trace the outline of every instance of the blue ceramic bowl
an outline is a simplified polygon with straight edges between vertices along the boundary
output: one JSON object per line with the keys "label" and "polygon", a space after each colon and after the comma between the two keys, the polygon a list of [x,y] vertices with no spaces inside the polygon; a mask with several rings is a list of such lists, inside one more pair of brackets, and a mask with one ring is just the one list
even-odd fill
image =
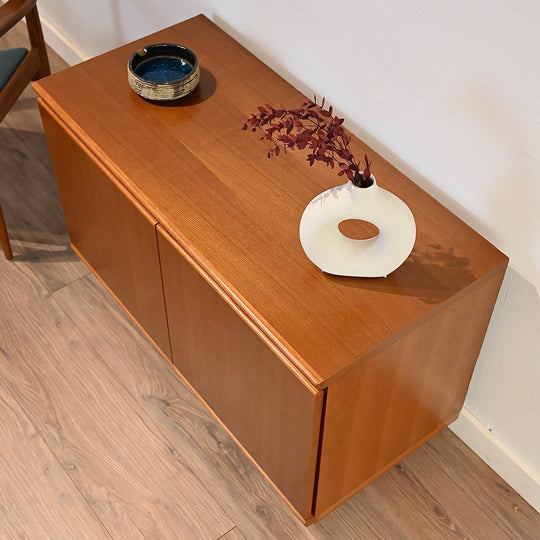
{"label": "blue ceramic bowl", "polygon": [[197,57],[191,50],[183,46],[175,44],[162,43],[158,44],[147,45],[132,55],[128,62],[128,78],[131,88],[139,95],[149,100],[164,101],[174,100],[185,96],[194,90],[199,82],[200,75]]}

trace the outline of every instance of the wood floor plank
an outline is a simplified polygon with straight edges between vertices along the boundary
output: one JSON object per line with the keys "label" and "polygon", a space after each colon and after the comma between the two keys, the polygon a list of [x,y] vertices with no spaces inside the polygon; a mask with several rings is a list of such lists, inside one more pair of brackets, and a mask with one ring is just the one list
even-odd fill
{"label": "wood floor plank", "polygon": [[468,495],[464,489],[458,485],[447,475],[437,468],[433,467],[433,463],[421,448],[412,454],[393,470],[399,472],[401,486],[405,483],[409,486],[426,501],[424,508],[430,513],[431,520],[437,527],[442,538],[470,537],[477,538],[483,536],[495,540],[502,540],[508,538],[495,520],[490,520]]}
{"label": "wood floor plank", "polygon": [[[359,534],[371,535],[371,530],[365,523],[362,514],[354,514],[352,519],[347,516],[349,507],[345,505],[326,518],[324,522],[304,527],[226,433],[192,394],[172,369],[149,344],[94,277],[89,276],[54,294],[55,298],[82,331],[96,332],[103,337],[95,346],[117,376],[122,379],[128,390],[155,421],[178,452],[185,456],[198,476],[211,490],[232,519],[249,538],[318,538],[354,538]],[[131,367],[128,372],[117,359],[115,352],[120,350],[130,358]]]}
{"label": "wood floor plank", "polygon": [[[18,310],[0,311],[1,344],[4,352],[0,366],[0,376],[46,443],[112,536],[116,538],[217,538],[235,525],[222,510],[183,459],[163,436],[144,412],[117,382],[94,349],[88,345],[51,296],[36,295],[31,304],[21,305]],[[0,298],[12,296],[11,285],[20,271],[8,262],[2,264],[4,273],[14,278],[0,281]]]}
{"label": "wood floor plank", "polygon": [[[96,540],[110,538],[108,533],[63,469],[3,383],[0,378],[0,538],[50,538],[71,540],[76,537],[82,539]],[[31,489],[21,489],[21,486],[31,486]],[[0,357],[6,353],[0,349]]]}
{"label": "wood floor plank", "polygon": [[[308,528],[295,530],[295,519],[213,419],[193,397],[167,364],[147,342],[95,279],[90,276],[56,293],[55,297],[78,326],[96,331],[103,337],[96,346],[118,378],[123,380],[129,391],[153,419],[176,449],[185,456],[197,474],[211,489],[231,517],[250,538],[345,538],[400,537],[405,530],[416,538],[463,538],[472,532],[492,538],[507,538],[495,515],[490,517],[468,497],[463,487],[458,488],[443,469],[430,467],[429,472],[411,471],[416,462],[431,461],[421,450],[409,467],[407,460],[324,519]],[[131,359],[129,374],[113,354],[120,349]],[[388,496],[388,491],[399,496]]]}
{"label": "wood floor plank", "polygon": [[246,540],[246,538],[242,533],[236,526],[235,528],[229,531],[218,540]]}
{"label": "wood floor plank", "polygon": [[[184,456],[197,475],[209,488],[231,518],[249,538],[312,538],[311,532],[302,525],[278,495],[180,379],[169,365],[146,340],[93,276],[88,276],[55,293],[55,298],[89,340],[97,334],[102,338],[94,343],[97,351],[138,402],[153,419],[177,451]],[[118,350],[122,357],[129,358],[129,370],[119,358]]]}
{"label": "wood floor plank", "polygon": [[[446,540],[460,538],[477,538],[466,530],[459,527],[445,511],[441,509],[437,499],[439,491],[431,492],[424,489],[420,483],[401,473],[402,465],[389,471],[350,500],[350,504],[354,507],[356,512],[369,516],[369,523],[375,537],[382,538],[399,538],[423,540]],[[486,524],[482,516],[477,516],[479,527],[485,526],[489,530],[493,527],[492,523]],[[492,538],[496,539],[506,538],[499,535],[491,537],[487,533],[480,538]],[[476,514],[473,508],[472,515]]]}
{"label": "wood floor plank", "polygon": [[[0,199],[6,200],[8,228],[14,229],[15,258],[11,263],[0,257],[0,538],[99,538],[104,531],[116,539],[163,538],[335,539],[339,540],[471,538],[475,540],[501,538],[540,540],[540,516],[452,434],[446,430],[318,523],[305,528],[239,449],[123,313],[70,250],[33,91],[29,87],[0,126]],[[65,63],[51,51],[50,60],[54,72],[65,67]],[[0,47],[18,45],[17,37],[0,37]]]}
{"label": "wood floor plank", "polygon": [[422,456],[431,459],[435,465],[460,484],[477,506],[481,509],[505,531],[509,538],[524,539],[540,538],[540,516],[534,509],[484,462],[470,451],[466,445],[454,434],[449,430],[445,430],[424,446]]}
{"label": "wood floor plank", "polygon": [[[540,536],[540,515],[529,505],[454,435],[447,429],[441,433],[348,501],[322,521],[330,538],[338,537],[332,520],[339,512],[344,511],[339,517],[339,528],[348,527],[349,538],[385,538],[444,539],[465,538],[538,540]],[[470,482],[476,468],[485,469],[476,482]],[[368,528],[360,527],[354,516],[362,515]],[[453,446],[460,458],[445,459]],[[461,460],[467,463],[467,471],[458,465]],[[485,487],[478,491],[480,482]]]}

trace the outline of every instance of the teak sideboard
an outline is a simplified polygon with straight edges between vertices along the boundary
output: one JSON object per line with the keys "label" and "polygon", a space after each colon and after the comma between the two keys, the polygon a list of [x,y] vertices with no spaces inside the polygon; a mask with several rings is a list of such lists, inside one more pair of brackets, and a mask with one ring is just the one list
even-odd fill
{"label": "teak sideboard", "polygon": [[[294,152],[268,160],[260,137],[241,130],[243,120],[261,104],[297,106],[304,96],[210,21],[201,15],[34,83],[73,248],[239,444],[306,524],[320,519],[454,420],[460,412],[507,264],[505,256],[356,137],[351,144],[356,155],[369,154],[378,183],[406,201],[417,223],[417,242],[408,260],[386,279],[348,278],[324,274],[306,258],[299,243],[298,226],[303,209],[315,195],[343,181],[325,166],[307,167],[304,153]],[[183,100],[159,105],[142,100],[128,86],[126,67],[130,55],[144,45],[164,42],[181,43],[197,53],[202,71],[199,87]]]}

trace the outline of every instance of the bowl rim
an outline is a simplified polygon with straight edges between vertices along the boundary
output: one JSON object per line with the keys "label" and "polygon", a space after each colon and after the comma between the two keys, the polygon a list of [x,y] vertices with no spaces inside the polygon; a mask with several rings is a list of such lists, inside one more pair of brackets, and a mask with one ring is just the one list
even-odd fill
{"label": "bowl rim", "polygon": [[[181,81],[187,80],[191,77],[195,77],[199,68],[198,59],[194,52],[186,46],[174,43],[153,43],[142,47],[132,54],[128,61],[128,69],[131,75],[140,82],[144,84],[149,84],[157,86],[167,86],[174,85]],[[134,61],[139,57],[144,58],[150,52],[158,51],[161,48],[172,48],[183,54],[171,54],[163,55],[173,58],[180,58],[189,62],[192,66],[192,70],[187,74],[175,79],[165,82],[153,82],[137,74],[135,70],[138,64],[133,66]],[[152,56],[159,56],[157,53]],[[144,50],[144,54],[140,53]]]}

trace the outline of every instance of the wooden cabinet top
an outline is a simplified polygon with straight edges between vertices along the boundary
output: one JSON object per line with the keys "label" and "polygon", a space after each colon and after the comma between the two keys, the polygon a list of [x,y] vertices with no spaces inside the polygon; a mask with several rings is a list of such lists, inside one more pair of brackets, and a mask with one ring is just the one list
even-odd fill
{"label": "wooden cabinet top", "polygon": [[[331,379],[433,314],[441,306],[495,272],[503,272],[508,258],[357,138],[351,143],[356,156],[369,153],[378,184],[402,198],[413,211],[417,226],[416,246],[407,261],[387,278],[350,278],[325,275],[306,258],[300,245],[298,229],[303,208],[317,194],[344,181],[321,163],[309,168],[302,151],[267,159],[265,143],[255,134],[241,130],[243,120],[261,104],[296,106],[304,98],[299,92],[209,20],[201,15],[34,83],[35,90],[46,106],[117,182],[121,183],[181,246],[190,262],[282,352],[291,367],[319,389]],[[146,44],[163,42],[180,43],[196,52],[201,66],[201,82],[192,94],[176,102],[160,105],[144,101],[129,88],[126,63],[133,52]]]}

